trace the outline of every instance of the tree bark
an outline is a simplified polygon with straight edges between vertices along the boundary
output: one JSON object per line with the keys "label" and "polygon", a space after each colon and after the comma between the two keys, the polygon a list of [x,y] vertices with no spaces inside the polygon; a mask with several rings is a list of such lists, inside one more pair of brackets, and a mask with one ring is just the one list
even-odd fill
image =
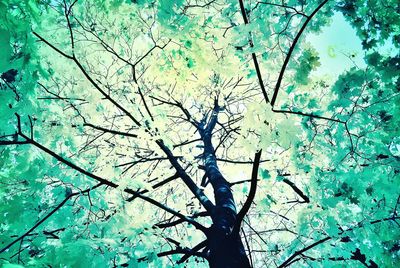
{"label": "tree bark", "polygon": [[251,266],[248,259],[242,242],[240,238],[239,234],[234,235],[234,234],[227,235],[216,228],[211,230],[209,238],[208,237],[210,250],[209,261],[210,268],[247,268]]}
{"label": "tree bark", "polygon": [[217,105],[211,117],[210,122],[205,130],[201,134],[204,145],[204,152],[203,156],[206,174],[214,190],[215,204],[215,208],[212,213],[213,224],[210,229],[208,234],[209,248],[209,263],[211,268],[242,268],[251,267],[248,259],[238,231],[233,232],[237,218],[237,211],[236,206],[230,186],[228,182],[223,176],[218,167],[214,148],[212,144],[212,130],[216,123],[219,110]]}

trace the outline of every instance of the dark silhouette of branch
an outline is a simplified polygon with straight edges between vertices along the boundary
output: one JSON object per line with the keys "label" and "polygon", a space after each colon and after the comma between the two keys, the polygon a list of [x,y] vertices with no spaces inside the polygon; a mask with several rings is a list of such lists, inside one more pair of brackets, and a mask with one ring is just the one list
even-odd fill
{"label": "dark silhouette of branch", "polygon": [[138,91],[143,103],[145,108],[147,112],[150,117],[151,121],[154,121],[154,118],[150,110],[150,108],[149,108],[145,99],[145,97],[139,85],[138,86]]}
{"label": "dark silhouette of branch", "polygon": [[283,4],[278,4],[269,2],[259,1],[261,2],[257,2],[257,3],[253,9],[253,10],[257,8],[259,4],[269,5],[272,6],[279,7],[292,10],[297,14],[307,17],[305,14],[300,12],[295,8],[294,7]]}
{"label": "dark silhouette of branch", "polygon": [[249,259],[250,263],[250,267],[254,267],[253,262],[252,253],[251,255],[251,250],[247,237],[246,233],[243,229],[242,227],[241,229],[244,239],[245,243],[248,250]]}
{"label": "dark silhouette of branch", "polygon": [[179,176],[188,187],[194,195],[206,209],[206,210],[210,212],[213,210],[214,206],[213,204],[204,193],[194,182],[189,176],[178,162],[177,159],[172,153],[168,147],[164,144],[162,140],[157,140],[156,142],[164,153],[166,154],[171,164],[175,169],[177,173]]}
{"label": "dark silhouette of branch", "polygon": [[276,113],[293,114],[308,117],[312,118],[325,120],[339,123],[344,125],[345,127],[346,132],[349,137],[351,148],[351,152],[349,153],[353,153],[354,151],[354,144],[352,136],[348,127],[348,122],[333,118],[322,116],[315,115],[311,113],[312,114],[309,114],[297,111],[283,110],[276,110],[273,108],[272,107],[272,111]]}
{"label": "dark silhouette of branch", "polygon": [[4,252],[16,243],[20,241],[30,234],[44,222],[61,208],[62,208],[67,201],[73,197],[76,196],[86,193],[90,192],[90,191],[99,187],[104,183],[100,183],[96,185],[85,190],[69,194],[69,195],[65,197],[63,201],[61,202],[45,216],[40,220],[26,232],[0,250],[0,254]]}
{"label": "dark silhouette of branch", "polygon": [[[229,184],[221,173],[217,164],[215,153],[215,150],[212,143],[212,132],[218,120],[218,115],[221,109],[218,104],[218,100],[216,98],[214,102],[214,107],[211,113],[208,123],[205,125],[209,115],[205,115],[199,126],[199,133],[203,142],[204,146],[204,151],[202,155],[204,162],[204,168],[214,191],[214,195],[216,202],[216,206],[223,210],[226,210],[226,213],[231,214],[232,219],[236,217],[236,207],[231,190]],[[224,225],[229,221],[224,220],[221,219]],[[230,229],[232,227],[225,226],[222,228],[226,228]]]}
{"label": "dark silhouette of branch", "polygon": [[[118,188],[119,185],[100,177],[89,172],[76,165],[69,161],[47,148],[33,140],[28,137],[22,133],[21,129],[20,116],[16,114],[18,122],[18,135],[24,138],[28,142],[38,148],[50,155],[62,163],[83,174],[89,177],[98,181],[102,184],[109,186],[113,188]],[[125,192],[140,198],[168,212],[190,223],[196,227],[204,232],[206,231],[206,228],[200,224],[176,211],[152,199],[141,194],[137,191],[130,189],[124,189],[124,193]]]}
{"label": "dark silhouette of branch", "polygon": [[72,100],[85,102],[86,100],[82,98],[64,97],[49,90],[46,86],[39,82],[36,83],[49,94],[53,96],[54,97],[39,97],[36,99],[42,99],[40,100],[46,99],[53,100],[57,100],[72,101]]}
{"label": "dark silhouette of branch", "polygon": [[190,218],[172,209],[149,197],[143,195],[138,192],[131,189],[125,189],[124,192],[128,193],[134,196],[144,200],[162,209],[179,218],[191,224],[198,229],[204,231],[202,232],[206,232],[206,228],[197,222]]}
{"label": "dark silhouette of branch", "polygon": [[103,95],[105,99],[109,100],[112,104],[120,110],[132,120],[137,126],[141,126],[140,122],[136,119],[135,120],[134,116],[121,105],[102,89],[100,87],[89,74],[75,56],[70,56],[66,54],[54,46],[49,42],[37,33],[33,31],[33,34],[37,37],[43,42],[49,46],[58,53],[63,56],[73,61],[82,73],[87,80]]}
{"label": "dark silhouette of branch", "polygon": [[[138,84],[138,80],[136,76],[136,69],[137,65],[141,62],[157,48],[161,49],[161,50],[165,48],[171,41],[171,39],[167,39],[169,40],[162,46],[158,45],[153,39],[154,44],[148,51],[137,60],[133,63],[128,59],[126,59],[116,52],[113,47],[106,43],[96,32],[91,29],[87,28],[80,20],[74,17],[75,20],[82,29],[87,32],[94,36],[101,44],[105,50],[113,55],[123,62],[128,65],[132,68],[132,74],[133,80],[135,83],[139,88],[139,93],[141,96],[142,100],[146,106],[145,100],[143,95],[142,97],[142,93]],[[146,109],[150,117],[152,118],[152,116],[150,112],[151,111],[147,109],[148,107]]]}
{"label": "dark silhouette of branch", "polygon": [[[165,223],[161,223],[155,224],[156,227],[161,228],[167,228],[172,227],[184,222],[184,220],[180,219],[177,220]],[[203,211],[203,212],[196,213],[188,217],[193,219],[195,219],[193,218],[209,216],[210,215],[207,211]]]}
{"label": "dark silhouette of branch", "polygon": [[[222,162],[224,162],[234,164],[249,164],[253,165],[254,163],[254,161],[248,161],[234,160],[219,158],[217,158],[217,161]],[[271,161],[267,159],[265,160],[260,160],[260,163],[267,162]]]}
{"label": "dark silhouette of branch", "polygon": [[64,14],[66,18],[67,22],[67,26],[69,31],[71,45],[72,53],[73,57],[75,57],[74,48],[75,48],[75,44],[73,32],[71,24],[69,17],[71,13],[73,5],[78,1],[76,0],[71,4],[69,8],[67,8],[67,4],[66,4],[65,0],[64,1]]}
{"label": "dark silhouette of branch", "polygon": [[85,126],[93,128],[97,130],[103,131],[104,132],[113,134],[123,136],[137,138],[137,135],[135,134],[124,132],[114,130],[105,128],[91,124],[92,123],[84,123],[83,126]]}
{"label": "dark silhouette of branch", "polygon": [[[180,264],[184,262],[192,256],[200,256],[195,254],[199,253],[197,252],[208,245],[208,241],[206,240],[201,242],[194,247],[181,258],[177,263],[178,264]],[[207,254],[206,256],[205,253],[201,253],[201,256],[199,257],[207,258]]]}
{"label": "dark silhouette of branch", "polygon": [[[164,160],[168,160],[168,158],[162,157],[156,157],[152,158],[144,157],[143,158],[141,157],[140,159],[133,161],[116,165],[114,166],[117,167],[123,167],[127,166],[122,173],[123,174],[127,172],[129,170],[136,165],[141,163],[145,163],[157,161],[159,162]],[[178,159],[181,157],[177,157]]]}
{"label": "dark silhouette of branch", "polygon": [[253,167],[252,171],[251,184],[249,194],[242,208],[239,212],[237,216],[236,221],[234,228],[233,233],[238,233],[240,229],[241,224],[251,205],[255,197],[257,186],[258,169],[259,167],[262,150],[260,150],[255,154]]}
{"label": "dark silhouette of branch", "polygon": [[149,97],[163,104],[165,104],[173,106],[178,107],[186,117],[187,121],[190,122],[197,130],[199,127],[199,123],[192,117],[187,109],[179,102],[174,100],[173,102],[162,99],[158,97],[152,96]]}
{"label": "dark silhouette of branch", "polygon": [[45,39],[43,38],[34,31],[32,33],[37,37],[43,42],[58,53],[64,57],[68,59],[73,59],[73,56],[67,55],[69,54],[66,54],[62,51],[53,45]]}
{"label": "dark silhouette of branch", "polygon": [[50,236],[47,238],[56,239],[60,239],[60,237],[59,236],[54,233],[56,233],[60,232],[65,231],[66,228],[60,228],[55,230],[49,231],[44,230],[43,233],[44,234]]}
{"label": "dark silhouette of branch", "polygon": [[204,8],[209,6],[213,3],[217,1],[216,0],[212,0],[203,4],[189,4],[184,6],[183,8],[184,12],[188,9],[191,8]]}
{"label": "dark silhouette of branch", "polygon": [[103,90],[100,87],[91,77],[84,68],[78,60],[74,57],[73,60],[78,67],[86,78],[100,93],[116,107],[119,109],[131,119],[136,125],[140,127],[141,125],[138,120],[134,118],[134,116],[123,107],[116,101],[112,98]]}
{"label": "dark silhouette of branch", "polygon": [[170,255],[179,254],[190,254],[190,256],[194,256],[201,257],[207,259],[207,258],[206,254],[199,252],[193,252],[191,249],[187,248],[177,248],[175,249],[163,252],[157,254],[158,257],[162,257]]}
{"label": "dark silhouette of branch", "polygon": [[352,254],[350,258],[338,257],[332,257],[326,258],[320,257],[322,258],[315,258],[301,253],[301,257],[295,259],[290,263],[286,266],[290,266],[293,262],[294,263],[302,259],[308,259],[314,261],[321,261],[327,259],[331,261],[345,261],[354,260],[358,261],[368,268],[379,268],[377,264],[372,260],[368,261],[370,264],[367,263],[367,258],[365,254],[361,253],[361,250],[357,247],[356,250],[352,252]]}
{"label": "dark silhouette of branch", "polygon": [[[261,73],[256,54],[253,51],[251,54],[254,65],[259,83],[262,93],[267,104],[270,102],[265,88]],[[239,0],[239,3],[241,12],[245,25],[246,25],[249,23],[244,5],[243,0]],[[251,36],[251,33],[249,33],[249,42],[250,48],[253,48],[254,46]]]}
{"label": "dark silhouette of branch", "polygon": [[299,115],[312,118],[319,119],[328,120],[326,121],[331,121],[339,123],[345,124],[345,121],[328,117],[316,115],[314,114],[309,114],[297,111],[283,110],[277,110],[273,108],[272,111],[276,113],[292,114]]}
{"label": "dark silhouette of branch", "polygon": [[304,201],[305,203],[309,203],[310,201],[309,197],[303,193],[304,192],[300,190],[294,183],[289,180],[285,178],[285,179],[282,180],[282,181],[290,186]]}
{"label": "dark silhouette of branch", "polygon": [[[162,186],[180,177],[179,176],[176,172],[175,174],[160,182],[153,185],[152,184],[152,189],[157,189],[157,188]],[[138,191],[138,193],[143,194],[149,192],[149,190],[145,189],[141,191]],[[129,202],[133,201],[135,198],[135,196],[133,196],[129,198],[125,201]]]}
{"label": "dark silhouette of branch", "polygon": [[[294,262],[293,260],[297,257],[302,255],[305,252],[315,247],[332,239],[334,237],[328,236],[315,242],[301,249],[296,251],[287,259],[280,265],[277,267],[280,268],[287,267]],[[369,222],[369,224],[375,224],[391,220],[394,221],[400,218],[400,217],[396,217],[395,216],[387,218],[386,218]],[[340,236],[346,232],[359,228],[361,228],[365,225],[360,223],[355,227],[342,231],[338,234]]]}
{"label": "dark silhouette of branch", "polygon": [[302,34],[306,28],[308,24],[315,15],[328,1],[329,0],[324,0],[324,1],[320,3],[316,9],[308,16],[297,34],[294,39],[290,48],[287,54],[281,69],[274,91],[271,101],[272,108],[275,104],[278,93],[280,89],[284,74],[293,52]]}
{"label": "dark silhouette of branch", "polygon": [[6,146],[10,145],[14,145],[29,144],[29,142],[27,141],[14,141],[0,140],[0,146],[4,145]]}
{"label": "dark silhouette of branch", "polygon": [[240,184],[247,182],[252,182],[252,179],[248,179],[244,180],[238,181],[231,183],[230,182],[230,186],[232,186]]}
{"label": "dark silhouette of branch", "polygon": [[117,188],[119,186],[118,185],[110,181],[100,177],[94,174],[89,172],[78,166],[49,149],[34,140],[22,133],[21,128],[20,116],[16,113],[18,124],[18,135],[24,138],[26,140],[25,141],[41,150],[50,155],[59,161],[77,171],[83,174],[104,184],[113,188]]}

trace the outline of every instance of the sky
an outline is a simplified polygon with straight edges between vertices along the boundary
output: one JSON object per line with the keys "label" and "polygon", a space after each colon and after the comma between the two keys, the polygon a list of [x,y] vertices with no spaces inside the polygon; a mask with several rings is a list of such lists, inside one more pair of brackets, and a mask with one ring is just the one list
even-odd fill
{"label": "sky", "polygon": [[312,74],[320,76],[328,75],[335,78],[344,71],[354,66],[355,63],[359,67],[365,67],[365,63],[363,59],[364,55],[361,44],[361,40],[357,36],[355,31],[347,21],[346,23],[344,16],[340,13],[335,13],[332,19],[332,23],[329,25],[322,28],[321,32],[317,34],[311,33],[306,37],[306,41],[308,42],[318,51],[321,65]]}

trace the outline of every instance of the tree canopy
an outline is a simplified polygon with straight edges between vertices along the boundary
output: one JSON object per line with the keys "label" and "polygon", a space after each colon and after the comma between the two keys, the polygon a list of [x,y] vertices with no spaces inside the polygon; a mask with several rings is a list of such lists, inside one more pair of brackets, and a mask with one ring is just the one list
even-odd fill
{"label": "tree canopy", "polygon": [[400,198],[400,3],[396,0],[278,0],[266,1],[230,0],[104,0],[1,0],[0,7],[0,263],[4,267],[242,267],[394,267],[400,266],[400,223],[398,214]]}

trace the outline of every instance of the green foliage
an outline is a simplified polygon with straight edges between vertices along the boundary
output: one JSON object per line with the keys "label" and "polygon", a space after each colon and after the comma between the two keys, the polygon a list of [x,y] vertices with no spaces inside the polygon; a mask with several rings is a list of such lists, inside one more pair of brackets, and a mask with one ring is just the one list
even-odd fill
{"label": "green foliage", "polygon": [[[230,183],[238,206],[244,203],[250,191],[251,156],[257,149],[263,149],[256,196],[242,226],[252,250],[255,267],[275,267],[313,243],[328,238],[327,242],[319,243],[297,257],[292,267],[357,267],[374,262],[380,267],[396,267],[400,264],[399,253],[400,235],[398,224],[400,169],[400,107],[399,1],[330,1],[313,17],[295,47],[285,71],[275,107],[265,101],[259,87],[259,76],[263,77],[267,95],[271,98],[288,52],[298,32],[321,1],[290,0],[267,3],[244,2],[249,22],[245,26],[238,1],[129,1],[117,0],[76,2],[69,13],[64,3],[55,1],[7,0],[0,3],[0,204],[0,250],[51,213],[50,217],[0,256],[1,267],[40,267],[44,266],[87,267],[172,267],[180,258],[176,256],[158,258],[157,253],[177,247],[193,247],[206,238],[191,225],[185,223],[173,228],[160,228],[153,225],[177,220],[168,213],[138,198],[129,203],[125,188],[146,191],[145,195],[188,216],[204,210],[180,178],[153,190],[155,184],[175,173],[154,141],[162,139],[196,183],[204,182],[204,192],[212,199],[212,187],[203,176],[201,157],[203,148],[192,122],[210,121],[214,100],[218,98],[221,109],[213,140],[220,170]],[[307,39],[307,34],[321,32],[334,18],[334,11],[342,13],[355,30],[364,50],[364,62],[359,66],[349,54],[350,68],[344,68],[340,74],[319,76],[321,54]],[[77,169],[74,165],[119,185],[116,190],[103,185],[89,191],[97,182]],[[16,113],[21,117],[21,132],[56,154],[58,159],[34,144],[22,144],[25,140],[18,132]],[[204,267],[205,263],[193,257],[181,266]],[[197,217],[198,222],[208,227],[211,223],[210,217]],[[261,74],[256,71],[253,57],[257,59]],[[329,50],[329,56],[343,52]],[[132,123],[131,117],[137,119],[139,124]],[[74,2],[66,1],[68,8]]]}
{"label": "green foliage", "polygon": [[[358,35],[362,41],[363,47],[366,49],[372,49],[384,44],[386,41],[390,41],[394,46],[398,47],[399,45],[398,39],[400,34],[398,26],[400,19],[400,14],[396,11],[399,7],[398,1],[393,0],[385,2],[384,7],[382,7],[382,2],[374,0],[375,1],[339,1],[336,8],[344,14],[350,22],[357,30]],[[384,8],[388,6],[388,9]]]}
{"label": "green foliage", "polygon": [[320,66],[318,54],[316,51],[310,48],[311,49],[305,49],[302,54],[299,58],[299,64],[296,69],[298,69],[294,78],[297,83],[302,84],[308,84],[309,82],[309,76],[311,71],[316,68]]}

